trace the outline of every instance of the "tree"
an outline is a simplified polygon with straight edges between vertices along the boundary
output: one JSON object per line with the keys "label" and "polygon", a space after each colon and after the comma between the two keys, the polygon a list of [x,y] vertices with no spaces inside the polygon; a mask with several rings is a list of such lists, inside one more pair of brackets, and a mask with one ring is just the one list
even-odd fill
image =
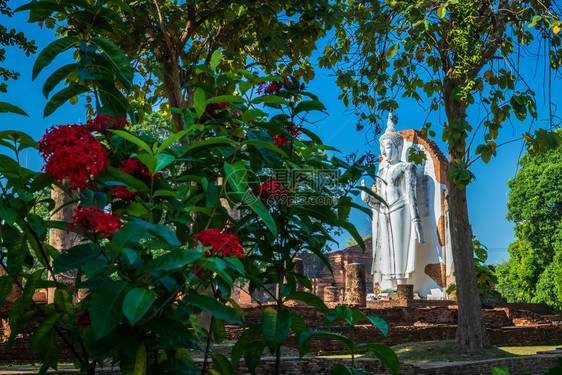
{"label": "tree", "polygon": [[[94,74],[102,74],[99,62],[91,59],[97,48],[106,49],[100,37],[117,45],[131,59],[134,72],[140,74],[143,80],[134,83],[126,76],[119,89],[127,89],[129,98],[136,100],[132,107],[141,114],[150,111],[161,99],[166,98],[164,109],[176,108],[183,109],[193,105],[197,83],[210,84],[196,67],[199,63],[210,67],[212,52],[221,49],[225,56],[219,67],[221,71],[235,71],[240,68],[248,69],[256,67],[268,73],[279,69],[286,75],[302,76],[307,82],[314,75],[309,59],[317,41],[339,19],[337,8],[328,2],[319,0],[293,0],[289,1],[267,0],[260,1],[246,0],[217,0],[180,2],[167,0],[149,1],[123,1],[111,0],[78,2],[66,0],[60,1],[43,0],[18,8],[31,10],[29,22],[40,22],[52,27],[59,21],[65,22],[56,30],[69,41],[65,48],[78,45],[78,39],[83,41],[79,56],[81,67],[89,67],[90,75],[84,68],[79,75],[71,67],[55,76],[57,82],[65,78],[75,83],[94,78]],[[173,112],[175,130],[184,129],[180,112]],[[103,93],[107,88],[102,86],[96,88]],[[110,95],[117,96],[114,90],[110,90]]]}
{"label": "tree", "polygon": [[510,257],[504,273],[500,274],[498,289],[503,294],[505,290],[509,299],[514,301],[537,302],[544,302],[557,309],[562,308],[562,195],[560,183],[562,179],[562,147],[539,154],[526,153],[519,162],[521,167],[514,178],[507,183],[510,188],[507,219],[515,223],[516,241],[509,246]]}
{"label": "tree", "polygon": [[[486,339],[473,264],[472,235],[469,222],[465,188],[474,176],[467,167],[478,158],[487,163],[496,153],[497,145],[495,141],[503,124],[514,115],[521,122],[530,114],[533,119],[537,117],[534,92],[527,87],[518,75],[517,51],[531,44],[535,37],[544,38],[549,48],[548,58],[551,69],[558,68],[562,60],[559,48],[561,40],[558,34],[561,24],[551,2],[494,0],[483,1],[469,0],[450,0],[446,1],[424,0],[415,1],[387,0],[383,1],[351,1],[346,12],[346,22],[338,26],[333,43],[327,46],[320,64],[325,67],[334,67],[344,102],[357,108],[363,122],[375,124],[379,116],[376,111],[393,111],[398,108],[397,95],[420,101],[426,96],[429,100],[429,110],[433,111],[443,107],[447,120],[442,129],[443,140],[447,143],[449,160],[449,205],[451,221],[451,238],[458,290],[459,315],[456,342],[463,348],[482,347]],[[485,112],[479,125],[473,127],[469,122],[467,109],[477,104]],[[539,147],[552,140],[547,132],[538,132],[534,138],[529,134],[524,136]],[[424,135],[435,136],[430,123],[425,123],[421,130]],[[523,88],[519,89],[518,82],[523,82]],[[375,134],[381,130],[375,127]]]}
{"label": "tree", "polygon": [[[14,46],[25,51],[27,56],[35,52],[36,48],[34,42],[27,40],[22,32],[17,33],[15,29],[8,30],[6,26],[0,24],[0,46]],[[0,102],[0,112],[9,112],[28,116],[23,110],[11,104],[4,102]],[[5,81],[12,79],[18,79],[20,73],[0,66],[0,75],[3,79]],[[7,5],[7,0],[0,0],[0,14],[5,16],[12,17],[13,13],[11,9]],[[0,63],[5,61],[6,48],[0,48]],[[6,82],[2,82],[0,85],[0,92],[5,93],[7,92],[7,86]]]}

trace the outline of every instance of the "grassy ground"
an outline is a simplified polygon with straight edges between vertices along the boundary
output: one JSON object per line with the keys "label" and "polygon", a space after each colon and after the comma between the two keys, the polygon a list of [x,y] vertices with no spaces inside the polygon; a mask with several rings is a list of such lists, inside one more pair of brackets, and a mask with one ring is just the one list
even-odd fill
{"label": "grassy ground", "polygon": [[[544,351],[553,350],[562,345],[544,346],[511,346],[497,347],[491,346],[466,353],[463,353],[456,349],[453,341],[435,341],[433,342],[421,342],[397,345],[393,347],[401,362],[406,363],[467,361],[520,356],[521,355],[530,355],[535,354],[539,351]],[[229,357],[234,341],[226,341],[220,345],[212,344],[212,351],[222,354]],[[0,366],[0,370],[38,369],[41,365],[6,365]],[[298,356],[298,350],[289,348],[282,348],[282,355],[286,357],[294,356]],[[194,358],[203,358],[204,353],[195,350],[189,352],[190,356]],[[335,355],[333,356],[322,356],[328,358],[349,358],[349,355]],[[73,368],[72,364],[60,364],[58,368]],[[269,350],[264,350],[264,356],[270,356]],[[367,357],[372,356],[367,353]]]}
{"label": "grassy ground", "polygon": [[496,358],[512,357],[522,355],[536,354],[536,351],[553,350],[558,346],[535,346],[513,347],[500,347],[490,346],[468,352],[461,352],[455,346],[454,341],[436,341],[434,342],[422,342],[403,344],[394,346],[393,349],[397,354],[401,362],[406,363],[435,362],[444,362],[465,361],[480,360]]}
{"label": "grassy ground", "polygon": [[530,355],[535,354],[539,351],[545,351],[554,350],[562,345],[554,345],[550,346],[511,346],[499,347],[499,349],[503,350],[516,355]]}

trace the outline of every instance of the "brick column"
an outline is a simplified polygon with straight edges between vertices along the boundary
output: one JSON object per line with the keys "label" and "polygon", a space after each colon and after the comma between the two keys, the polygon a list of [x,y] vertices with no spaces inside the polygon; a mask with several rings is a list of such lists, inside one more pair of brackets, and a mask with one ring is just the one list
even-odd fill
{"label": "brick column", "polygon": [[330,302],[331,303],[335,303],[339,302],[339,290],[337,287],[333,286],[329,286],[324,288],[324,302],[326,303]]}
{"label": "brick column", "polygon": [[351,263],[346,266],[345,273],[345,302],[349,305],[357,305],[361,307],[366,306],[366,288],[365,271],[364,266],[360,263]]}
{"label": "brick column", "polygon": [[397,285],[397,299],[400,300],[409,300],[413,299],[413,285],[411,284],[400,284],[402,285]]}

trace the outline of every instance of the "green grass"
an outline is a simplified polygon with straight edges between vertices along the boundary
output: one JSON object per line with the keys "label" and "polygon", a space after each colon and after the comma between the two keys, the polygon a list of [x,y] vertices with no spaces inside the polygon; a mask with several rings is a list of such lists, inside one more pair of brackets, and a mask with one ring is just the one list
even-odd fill
{"label": "green grass", "polygon": [[406,363],[441,362],[469,361],[509,357],[514,357],[517,355],[510,352],[493,346],[489,346],[484,348],[463,352],[455,345],[454,341],[435,341],[431,342],[420,342],[397,345],[393,347],[401,362]]}
{"label": "green grass", "polygon": [[500,349],[513,354],[518,355],[531,355],[535,354],[539,351],[547,351],[554,350],[562,345],[553,345],[549,346],[509,346],[497,347]]}
{"label": "green grass", "polygon": [[497,347],[495,346],[488,346],[484,348],[470,351],[462,351],[455,345],[454,341],[435,341],[431,342],[420,342],[396,345],[393,348],[402,363],[446,362],[467,361],[483,360],[487,359],[513,357],[524,355],[530,355],[535,354],[539,351],[554,350],[558,346],[508,346]]}

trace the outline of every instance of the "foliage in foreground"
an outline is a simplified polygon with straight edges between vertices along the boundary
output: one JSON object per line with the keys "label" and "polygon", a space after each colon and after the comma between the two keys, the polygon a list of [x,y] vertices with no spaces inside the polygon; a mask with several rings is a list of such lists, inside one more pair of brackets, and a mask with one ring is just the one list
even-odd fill
{"label": "foliage in foreground", "polygon": [[[165,140],[133,135],[111,100],[102,103],[104,109],[113,109],[114,115],[100,115],[84,124],[55,126],[37,143],[21,131],[0,132],[2,145],[12,150],[13,158],[2,154],[2,246],[0,262],[8,274],[0,278],[0,301],[4,301],[14,282],[24,290],[10,309],[11,346],[22,328],[32,317],[41,321],[31,340],[32,350],[39,350],[43,363],[41,372],[57,367],[61,341],[73,353],[76,367],[89,374],[107,359],[118,364],[124,374],[194,373],[198,371],[187,349],[198,348],[209,354],[218,373],[231,374],[243,356],[251,372],[256,368],[265,349],[277,354],[291,331],[299,337],[307,330],[304,320],[284,307],[284,301],[299,300],[328,313],[321,299],[309,293],[296,290],[298,284],[310,287],[310,280],[294,271],[293,259],[303,250],[311,251],[329,265],[321,250],[331,238],[324,225],[345,228],[362,244],[362,239],[347,219],[353,204],[348,196],[363,173],[372,169],[360,164],[349,165],[336,157],[329,158],[324,151],[331,150],[301,124],[306,113],[325,107],[296,80],[277,76],[261,78],[242,70],[240,76],[218,74],[203,65],[199,71],[207,76],[206,84],[197,86],[194,108],[178,110],[185,122],[185,131],[172,130]],[[275,300],[275,306],[264,310],[261,325],[245,326],[243,312],[231,297],[237,278],[246,280],[249,291],[264,290]],[[59,209],[50,198],[40,202],[36,192],[48,189],[54,184],[68,193],[76,206],[71,223],[43,220],[33,209],[44,201],[52,209]],[[220,342],[224,339],[226,321],[246,327],[229,358],[197,346],[197,340],[203,338]],[[47,233],[54,228],[78,234],[79,244],[61,253],[47,242]],[[31,171],[19,165],[19,156],[25,148],[38,148],[46,160],[45,173]],[[55,288],[54,302],[40,308],[31,298],[37,288]],[[200,323],[201,312],[211,314],[210,325]],[[213,55],[212,68],[218,65],[220,53]],[[254,95],[259,88],[269,90],[267,95]],[[87,293],[83,301],[75,299],[81,290]],[[381,358],[393,355],[389,349]]]}

